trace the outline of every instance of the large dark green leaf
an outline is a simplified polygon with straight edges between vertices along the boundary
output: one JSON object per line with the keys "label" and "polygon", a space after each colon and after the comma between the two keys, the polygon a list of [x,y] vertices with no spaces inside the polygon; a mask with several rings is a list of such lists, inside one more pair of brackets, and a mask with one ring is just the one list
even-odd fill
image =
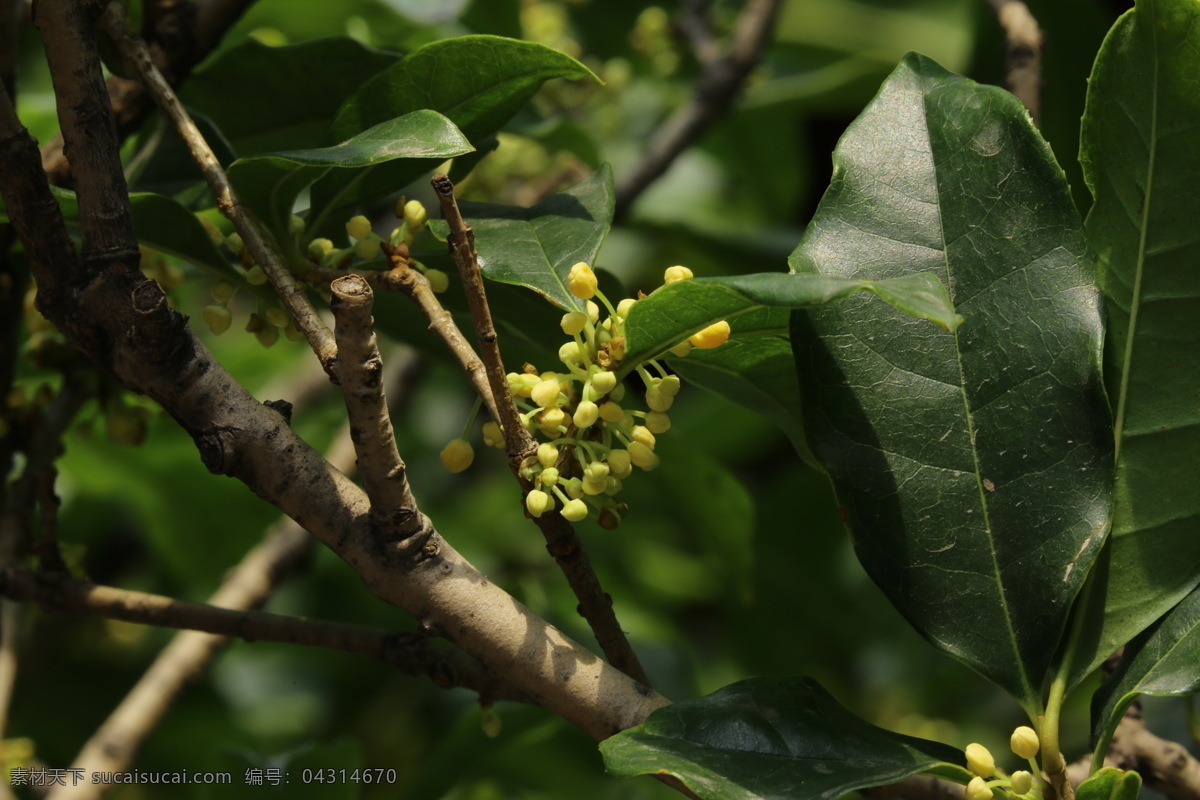
{"label": "large dark green leaf", "polygon": [[337,145],[324,148],[287,151],[240,159],[231,166],[229,174],[240,194],[278,234],[286,233],[294,202],[301,191],[331,170],[355,170],[343,185],[344,192],[353,194],[358,181],[366,180],[375,166],[401,159],[415,159],[423,164],[422,169],[428,169],[440,160],[470,152],[474,149],[449,119],[434,111],[419,110],[382,122]]}
{"label": "large dark green leaf", "polygon": [[1090,245],[1097,255],[1108,320],[1105,373],[1115,417],[1117,465],[1111,551],[1107,583],[1095,587],[1074,675],[1078,680],[1166,611],[1200,582],[1200,357],[1200,194],[1195,186],[1200,167],[1200,5],[1186,0],[1142,0],[1113,27],[1099,54],[1089,86],[1081,152],[1087,183],[1096,200],[1085,224]]}
{"label": "large dark green leaf", "polygon": [[[544,81],[551,79],[595,77],[577,60],[543,45],[491,36],[473,35],[439,41],[421,47],[361,86],[342,106],[331,128],[332,140],[342,140],[384,120],[424,107],[446,114],[473,143],[495,132],[531,98]],[[419,176],[428,167],[408,164],[394,164],[376,171],[359,183],[353,195],[343,194],[344,175],[331,174],[314,187],[314,207],[323,209],[330,204],[341,207],[397,191]]]}
{"label": "large dark green leaf", "polygon": [[1093,736],[1102,747],[1106,745],[1126,709],[1141,693],[1159,696],[1192,694],[1200,690],[1200,589],[1195,589],[1152,628],[1127,645],[1118,667],[1093,698]]}
{"label": "large dark green leaf", "polygon": [[1098,292],[1091,286],[1080,221],[1059,168],[1019,103],[1009,93],[951,74],[925,57],[909,54],[840,141],[830,187],[791,262],[794,269],[847,278],[880,280],[929,271],[939,276],[965,323],[952,333],[858,297],[795,315],[793,335],[810,444],[831,474],[862,564],[901,612],[926,638],[1010,692],[1032,713],[1041,705],[1040,689],[1073,599],[1101,547],[1107,527],[1111,473],[1111,432],[1099,375],[1101,328]]}
{"label": "large dark green leaf", "polygon": [[608,771],[619,776],[670,773],[706,800],[831,800],[850,791],[892,783],[920,773],[930,773],[965,783],[971,776],[962,766],[963,753],[943,744],[889,732],[855,717],[810,678],[755,678],[733,684],[703,698],[667,706],[654,712],[645,723],[609,738],[599,745]]}
{"label": "large dark green leaf", "polygon": [[[491,280],[529,287],[562,308],[580,309],[584,303],[572,294],[566,286],[567,275],[574,264],[581,261],[592,264],[610,226],[614,208],[612,173],[609,165],[603,165],[592,177],[529,208],[466,202],[459,204],[464,217],[473,229],[482,272]],[[443,221],[431,221],[431,228],[440,239],[449,232]]]}
{"label": "large dark green leaf", "polygon": [[759,273],[749,275],[683,280],[661,287],[634,305],[627,320],[626,331],[628,343],[624,372],[648,358],[654,357],[691,335],[720,320],[733,320],[740,315],[765,308],[810,308],[841,300],[860,290],[871,293],[904,312],[935,321],[943,327],[952,329],[961,322],[950,303],[944,286],[930,273],[908,275],[878,282],[812,274]]}
{"label": "large dark green leaf", "polygon": [[[323,138],[343,101],[374,75],[396,63],[401,55],[369,48],[348,37],[331,37],[292,46],[271,47],[250,39],[215,56],[186,81],[181,91],[181,101],[214,121],[239,155],[325,145]],[[399,111],[376,119],[371,124],[382,122],[403,112]],[[344,140],[370,125],[366,125],[337,140]]]}

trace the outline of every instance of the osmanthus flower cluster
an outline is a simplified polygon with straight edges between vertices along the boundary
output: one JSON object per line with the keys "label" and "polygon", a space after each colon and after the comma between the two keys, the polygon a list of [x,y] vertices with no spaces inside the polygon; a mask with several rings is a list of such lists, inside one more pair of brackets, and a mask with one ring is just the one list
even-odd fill
{"label": "osmanthus flower cluster", "polygon": [[1010,738],[1010,746],[1015,755],[1028,761],[1032,771],[1018,770],[1008,775],[997,769],[994,758],[987,748],[977,743],[969,744],[964,751],[968,769],[974,776],[968,784],[965,793],[967,800],[991,800],[995,795],[994,789],[1000,788],[1003,797],[1012,795],[1040,800],[1043,796],[1042,788],[1039,768],[1035,760],[1040,747],[1039,735],[1027,725],[1016,728]]}
{"label": "osmanthus flower cluster", "polygon": [[[609,530],[618,526],[628,507],[617,499],[624,482],[638,469],[649,472],[659,465],[655,438],[672,427],[668,413],[680,388],[680,380],[654,359],[632,366],[623,363],[626,353],[625,320],[637,300],[628,297],[614,307],[599,289],[597,276],[589,265],[581,261],[572,267],[566,280],[572,295],[586,302],[585,311],[571,311],[562,316],[560,327],[569,338],[557,351],[563,369],[542,371],[527,363],[521,372],[508,373],[507,381],[525,426],[540,442],[537,452],[521,466],[521,476],[533,484],[525,499],[526,510],[535,518],[557,509],[569,521],[579,521],[594,514],[599,524]],[[722,321],[696,333],[671,349],[677,355],[685,355],[692,347],[715,348],[729,339],[730,325]],[[466,469],[473,460],[473,451],[465,436],[448,444],[441,454],[444,465],[454,473]],[[483,425],[484,442],[499,449],[505,445],[502,432],[493,421]],[[640,408],[618,376],[621,371],[636,375],[644,408]],[[665,284],[693,277],[688,268],[674,265],[664,273]]]}
{"label": "osmanthus flower cluster", "polygon": [[[381,256],[380,244],[385,240],[373,232],[371,222],[363,215],[352,217],[345,225],[350,241],[348,247],[338,249],[329,238],[316,238],[305,244],[299,240],[305,228],[305,221],[294,214],[291,219],[291,234],[303,248],[308,262],[321,267],[343,269],[350,267],[355,259],[368,260]],[[263,346],[270,347],[278,340],[281,331],[290,342],[303,338],[283,307],[261,298],[256,310],[250,314],[245,330],[255,335]],[[394,213],[400,224],[392,230],[387,240],[405,254],[418,236],[426,229],[427,211],[420,201],[400,198],[395,205]],[[263,286],[268,280],[262,268],[254,263],[238,233],[225,236],[211,221],[201,217],[201,221],[214,244],[227,250],[240,260],[243,268],[242,279],[251,286]],[[228,305],[239,287],[230,280],[220,280],[211,288],[213,303],[204,307],[203,316],[214,335],[220,335],[231,327],[234,316]],[[443,292],[448,288],[449,278],[443,271],[428,268],[416,261],[411,261],[412,266],[425,274],[434,292]]]}

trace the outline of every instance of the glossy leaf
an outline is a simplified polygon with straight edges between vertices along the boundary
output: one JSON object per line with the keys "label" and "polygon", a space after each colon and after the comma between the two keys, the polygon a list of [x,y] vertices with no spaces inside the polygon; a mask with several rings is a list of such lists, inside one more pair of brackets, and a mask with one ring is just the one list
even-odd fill
{"label": "glossy leaf", "polygon": [[754,678],[730,685],[705,698],[669,705],[654,712],[645,723],[609,738],[599,745],[608,771],[619,776],[670,773],[706,800],[832,800],[849,791],[892,783],[923,772],[965,782],[969,779],[962,752],[943,744],[889,732],[857,718],[836,702],[819,684],[808,678]]}
{"label": "glossy leaf", "polygon": [[1152,628],[1127,645],[1117,668],[1093,698],[1093,736],[1104,748],[1126,709],[1142,694],[1161,696],[1190,694],[1200,691],[1200,588],[1194,590]]}
{"label": "glossy leaf", "polygon": [[1008,93],[949,73],[927,58],[909,54],[840,141],[830,187],[791,262],[794,269],[842,278],[882,280],[931,271],[942,280],[965,323],[950,333],[875,302],[856,298],[795,315],[792,335],[810,444],[830,473],[861,562],[897,608],[924,637],[1010,692],[1032,713],[1041,705],[1041,688],[1070,606],[1103,543],[1107,527],[1111,466],[1111,433],[1099,375],[1101,321],[1079,220],[1060,169],[1019,103]]}
{"label": "glossy leaf", "polygon": [[231,166],[229,173],[242,198],[278,233],[286,233],[295,200],[302,190],[331,170],[354,170],[344,186],[346,191],[353,194],[356,181],[367,180],[371,170],[380,165],[400,159],[418,160],[426,170],[443,159],[470,152],[474,149],[450,120],[435,111],[419,110],[378,124],[337,145],[324,148],[287,151],[240,159]]}
{"label": "glossy leaf", "polygon": [[1142,782],[1139,774],[1132,771],[1126,771],[1113,767],[1105,767],[1078,786],[1075,792],[1076,800],[1137,800]]}
{"label": "glossy leaf", "polygon": [[[595,77],[590,70],[571,57],[543,45],[491,36],[473,35],[437,41],[415,50],[401,61],[367,81],[343,104],[331,128],[331,138],[340,141],[384,120],[419,109],[432,109],[447,115],[473,143],[493,133],[509,120],[533,95],[546,79]],[[409,164],[396,164],[377,171],[357,184],[352,194],[345,191],[343,175],[330,175],[314,188],[314,207],[333,210],[397,191],[421,175],[429,167]]]}
{"label": "glossy leaf", "polygon": [[[182,85],[181,100],[190,108],[200,112],[216,123],[240,155],[323,145],[328,128],[345,99],[375,75],[399,61],[400,54],[374,49],[346,37],[330,37],[291,46],[271,47],[251,38],[214,56]],[[373,125],[404,113],[399,111],[374,120]],[[370,125],[365,125],[338,140],[344,140]]]}
{"label": "glossy leaf", "polygon": [[1104,42],[1090,81],[1080,149],[1086,180],[1096,200],[1085,224],[1090,244],[1097,256],[1108,321],[1105,374],[1115,415],[1117,462],[1114,516],[1107,583],[1095,588],[1074,677],[1078,680],[1170,608],[1200,582],[1200,358],[1200,228],[1200,198],[1194,182],[1200,166],[1200,6],[1189,0],[1139,0],[1136,9],[1121,17]]}
{"label": "glossy leaf", "polygon": [[[581,261],[593,264],[610,226],[614,208],[612,173],[609,165],[604,165],[590,178],[529,208],[493,204],[464,202],[459,204],[464,218],[475,232],[475,242],[482,271],[491,280],[529,287],[563,309],[582,309],[584,302],[571,294],[566,284],[567,275],[574,264]],[[430,220],[431,228],[439,238],[445,238],[449,231],[444,222]]]}
{"label": "glossy leaf", "polygon": [[961,322],[950,303],[944,287],[931,273],[909,275],[879,282],[811,274],[759,273],[748,275],[683,280],[661,287],[634,305],[627,320],[626,333],[628,341],[625,371],[640,362],[657,355],[691,335],[721,320],[734,321],[739,315],[765,308],[812,308],[846,298],[860,290],[873,294],[904,312],[935,321],[941,327],[954,328]]}

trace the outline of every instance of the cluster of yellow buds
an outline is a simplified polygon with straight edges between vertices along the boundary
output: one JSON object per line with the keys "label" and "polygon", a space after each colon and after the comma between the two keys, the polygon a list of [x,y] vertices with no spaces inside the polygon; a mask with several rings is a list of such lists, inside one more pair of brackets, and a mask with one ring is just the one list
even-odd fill
{"label": "cluster of yellow buds", "polygon": [[[584,310],[565,313],[559,326],[570,339],[557,351],[563,370],[540,371],[531,364],[507,376],[508,386],[527,429],[543,442],[521,467],[521,475],[534,486],[525,497],[526,511],[536,518],[557,508],[566,520],[579,521],[594,513],[601,527],[617,528],[628,507],[616,498],[635,468],[650,472],[661,463],[655,451],[656,437],[672,427],[668,413],[681,387],[679,378],[652,359],[629,368],[621,363],[626,356],[625,320],[638,299],[628,298],[614,306],[599,289],[597,276],[588,263],[578,262],[568,272],[567,285],[573,296],[585,301]],[[698,333],[673,350],[682,355],[681,346],[716,347],[728,338],[729,324],[722,322]],[[622,366],[640,378],[644,392],[645,411],[626,402],[626,386],[617,379]],[[471,463],[458,456],[470,445],[458,439],[443,450],[442,461],[452,472]],[[484,443],[503,448],[503,434],[493,422],[484,426]],[[665,283],[693,277],[689,269],[677,266],[665,271]]]}
{"label": "cluster of yellow buds", "polygon": [[[348,250],[334,250],[332,242],[327,239],[315,239],[309,246],[309,256],[320,265],[344,268],[350,265],[349,254],[366,261],[380,256],[380,247],[384,240],[373,231],[370,220],[361,214],[350,219],[345,226],[352,243]],[[418,200],[407,200],[402,196],[393,207],[394,214],[401,224],[392,230],[386,241],[406,256],[418,236],[426,230],[428,216],[424,205]],[[444,271],[429,268],[414,259],[411,264],[428,278],[433,292],[442,293],[449,287],[449,277]]]}
{"label": "cluster of yellow buds", "polygon": [[1040,747],[1039,735],[1029,726],[1021,726],[1015,729],[1010,739],[1010,746],[1014,754],[1028,761],[1033,771],[1017,770],[1006,776],[998,772],[992,755],[986,747],[977,743],[969,744],[965,750],[967,768],[974,776],[968,784],[965,792],[967,800],[990,800],[993,796],[993,787],[1003,787],[1018,796],[1041,797],[1040,788],[1035,788],[1035,777],[1040,771],[1035,759]]}

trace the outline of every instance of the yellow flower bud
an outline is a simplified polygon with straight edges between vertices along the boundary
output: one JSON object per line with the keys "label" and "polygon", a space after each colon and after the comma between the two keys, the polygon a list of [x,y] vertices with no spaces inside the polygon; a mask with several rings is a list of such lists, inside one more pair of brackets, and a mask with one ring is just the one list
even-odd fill
{"label": "yellow flower bud", "polygon": [[607,463],[600,461],[596,461],[587,465],[584,470],[584,476],[585,480],[589,478],[597,480],[608,477],[610,470]]}
{"label": "yellow flower bud", "polygon": [[669,285],[678,281],[693,278],[693,272],[688,268],[684,266],[673,266],[666,269],[664,273],[664,285]]}
{"label": "yellow flower bud", "polygon": [[544,486],[554,486],[559,480],[560,474],[557,468],[553,467],[545,467],[539,477],[540,483]]}
{"label": "yellow flower bud", "polygon": [[346,231],[350,238],[356,241],[366,240],[371,234],[372,230],[372,226],[368,218],[363,215],[358,215],[353,217],[346,223],[345,227]]}
{"label": "yellow flower bud", "polygon": [[658,386],[652,386],[646,393],[645,397],[647,405],[652,411],[663,412],[669,410],[673,403],[673,398],[665,395]]}
{"label": "yellow flower bud", "polygon": [[236,233],[231,233],[225,240],[226,247],[232,252],[236,254],[240,254],[244,250],[245,246],[242,237]]}
{"label": "yellow flower bud", "polygon": [[670,352],[677,357],[686,357],[690,352],[693,346],[691,342],[686,340],[670,348]]}
{"label": "yellow flower bud", "polygon": [[421,232],[425,227],[427,220],[427,210],[420,201],[414,199],[407,202],[403,209],[403,218],[412,233],[416,234]]}
{"label": "yellow flower bud", "polygon": [[554,503],[552,496],[540,490],[535,489],[528,493],[525,501],[526,507],[530,514],[535,517],[539,517],[547,511],[553,509]]}
{"label": "yellow flower bud", "polygon": [[1015,729],[1010,739],[1010,746],[1015,755],[1025,759],[1031,759],[1036,756],[1040,748],[1040,740],[1035,730],[1028,726],[1020,726]]}
{"label": "yellow flower bud", "polygon": [[588,300],[585,306],[588,319],[595,325],[599,320],[600,308],[595,302]]}
{"label": "yellow flower bud", "polygon": [[560,484],[570,498],[575,499],[581,499],[584,495],[581,478],[574,477],[564,481],[560,481]]}
{"label": "yellow flower bud", "polygon": [[731,330],[727,321],[722,320],[698,332],[690,337],[688,341],[694,346],[701,349],[711,349],[719,346],[727,341]]}
{"label": "yellow flower bud", "polygon": [[1033,784],[1033,777],[1031,773],[1027,771],[1015,771],[1010,776],[1012,791],[1018,795],[1023,795],[1029,792]]}
{"label": "yellow flower bud", "polygon": [[638,425],[633,428],[632,435],[633,440],[642,444],[653,451],[656,441],[654,434],[646,426]]}
{"label": "yellow flower bud", "polygon": [[279,340],[279,328],[274,326],[265,326],[255,333],[255,337],[264,348],[270,348]]}
{"label": "yellow flower bud", "polygon": [[330,239],[322,237],[314,239],[309,243],[307,250],[309,255],[315,258],[320,259],[327,254],[334,250],[334,244]]}
{"label": "yellow flower bud", "polygon": [[501,427],[495,421],[488,421],[483,424],[482,429],[484,444],[495,448],[502,449],[505,447],[505,441]]}
{"label": "yellow flower bud", "polygon": [[973,778],[968,784],[965,791],[965,796],[967,800],[991,800],[993,793],[991,788],[989,788],[983,778],[978,776]]}
{"label": "yellow flower bud", "polygon": [[631,462],[636,466],[646,471],[652,470],[658,466],[660,462],[659,457],[647,446],[639,441],[634,441],[628,445],[627,451],[629,454]]}
{"label": "yellow flower bud", "polygon": [[586,401],[582,401],[578,405],[573,416],[573,421],[576,426],[581,429],[589,427],[595,423],[599,417],[599,408],[594,402]]}
{"label": "yellow flower bud", "polygon": [[247,271],[246,278],[247,283],[254,286],[260,286],[266,284],[268,279],[261,266],[256,265]]}
{"label": "yellow flower bud", "polygon": [[603,396],[609,393],[617,384],[617,379],[615,373],[608,371],[603,371],[593,374],[591,381],[591,387],[597,396]]}
{"label": "yellow flower bud", "polygon": [[214,284],[211,290],[211,294],[214,300],[218,303],[226,303],[237,293],[237,285],[225,280],[221,280]]}
{"label": "yellow flower bud", "polygon": [[373,258],[380,255],[380,240],[373,238],[365,238],[356,244],[353,249],[354,255],[361,259],[366,260]]}
{"label": "yellow flower bud", "polygon": [[586,315],[582,312],[577,311],[573,311],[563,315],[560,322],[560,326],[564,333],[572,336],[583,331],[588,320]]}
{"label": "yellow flower bud", "polygon": [[618,316],[623,319],[627,317],[633,306],[636,302],[636,298],[627,298],[620,301],[616,309],[617,315]]}
{"label": "yellow flower bud", "polygon": [[444,271],[436,269],[428,269],[424,275],[430,283],[431,289],[434,293],[444,293],[449,287],[449,276]]}
{"label": "yellow flower bud", "polygon": [[598,287],[598,281],[594,272],[586,262],[577,262],[571,269],[568,275],[568,286],[572,294],[576,297],[587,300],[594,296]]}
{"label": "yellow flower bud", "polygon": [[459,473],[467,469],[474,460],[474,450],[470,443],[464,439],[459,438],[453,440],[444,447],[440,454],[441,461],[446,469],[453,473]]}
{"label": "yellow flower bud", "polygon": [[543,433],[548,436],[554,437],[559,433],[558,429],[566,423],[567,416],[563,409],[556,407],[552,407],[544,410],[537,415],[537,422]]}
{"label": "yellow flower bud", "polygon": [[267,309],[266,316],[270,324],[280,327],[286,327],[291,320],[287,312],[283,308],[276,306]]}
{"label": "yellow flower bud", "polygon": [[560,512],[562,517],[570,521],[575,522],[581,521],[588,516],[588,509],[586,504],[583,500],[575,498],[568,501]]}
{"label": "yellow flower bud", "polygon": [[614,449],[609,452],[606,460],[609,466],[611,475],[617,478],[622,479],[628,477],[632,471],[632,463],[630,455],[628,451],[623,449]]}
{"label": "yellow flower bud", "polygon": [[995,771],[995,764],[993,756],[987,748],[978,743],[971,743],[966,747],[965,752],[968,769],[974,774],[982,778],[990,777]]}
{"label": "yellow flower bud", "polygon": [[679,392],[681,385],[680,379],[673,374],[662,379],[662,381],[657,385],[663,395],[670,398],[674,398]]}
{"label": "yellow flower bud", "polygon": [[671,428],[671,421],[666,413],[655,411],[651,411],[646,414],[645,421],[645,426],[652,434],[662,434]]}
{"label": "yellow flower bud", "polygon": [[557,447],[549,443],[541,443],[537,450],[537,456],[538,460],[544,468],[549,468],[555,466],[559,457],[559,451]]}
{"label": "yellow flower bud", "polygon": [[625,415],[624,411],[617,403],[609,401],[599,406],[599,416],[607,422],[616,423],[621,421]]}
{"label": "yellow flower bud", "polygon": [[607,476],[598,478],[585,476],[582,481],[582,488],[584,493],[589,496],[595,496],[603,493],[607,487]]}
{"label": "yellow flower bud", "polygon": [[565,343],[559,348],[558,355],[560,360],[569,367],[579,365],[583,363],[585,359],[585,353],[582,351],[578,342],[573,340]]}
{"label": "yellow flower bud", "polygon": [[559,401],[560,387],[558,380],[543,380],[531,388],[530,397],[537,406],[544,408],[556,407]]}
{"label": "yellow flower bud", "polygon": [[203,316],[210,329],[214,335],[220,335],[230,328],[232,320],[232,315],[229,309],[223,305],[207,305],[203,311]]}

